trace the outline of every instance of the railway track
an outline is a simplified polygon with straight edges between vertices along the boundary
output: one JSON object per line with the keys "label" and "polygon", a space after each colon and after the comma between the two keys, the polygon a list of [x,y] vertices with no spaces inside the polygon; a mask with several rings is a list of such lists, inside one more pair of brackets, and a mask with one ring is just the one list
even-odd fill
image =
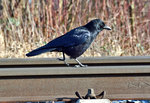
{"label": "railway track", "polygon": [[[90,65],[88,67],[84,68],[66,67],[63,62],[57,61],[56,58],[51,59],[47,58],[41,58],[37,59],[33,58],[27,59],[0,59],[0,101],[29,101],[52,100],[67,100],[76,99],[75,92],[78,91],[82,95],[86,95],[88,88],[94,88],[96,95],[103,91],[107,92],[106,93],[105,97],[112,100],[125,99],[150,99],[150,56],[139,56],[135,57],[112,57],[90,58],[80,58],[79,60],[84,64]],[[72,59],[67,61],[73,66],[75,63]]]}

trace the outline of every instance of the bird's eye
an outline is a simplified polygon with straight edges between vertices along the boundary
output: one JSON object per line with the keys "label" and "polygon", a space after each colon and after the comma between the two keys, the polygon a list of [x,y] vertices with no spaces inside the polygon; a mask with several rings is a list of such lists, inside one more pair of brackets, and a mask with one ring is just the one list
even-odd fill
{"label": "bird's eye", "polygon": [[103,23],[98,26],[101,28],[102,28],[106,25]]}

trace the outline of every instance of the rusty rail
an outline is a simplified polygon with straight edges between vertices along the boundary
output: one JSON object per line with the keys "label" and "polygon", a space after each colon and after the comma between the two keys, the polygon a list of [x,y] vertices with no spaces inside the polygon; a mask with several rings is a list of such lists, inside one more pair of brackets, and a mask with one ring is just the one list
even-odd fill
{"label": "rusty rail", "polygon": [[[61,62],[56,60],[56,58],[50,59],[46,58],[18,59],[0,59],[0,101],[28,101],[51,100],[57,100],[61,99],[66,100],[75,99],[77,98],[74,93],[78,90],[84,96],[87,92],[87,88],[93,88],[97,94],[105,90],[106,94],[105,98],[112,99],[112,100],[117,99],[150,99],[150,56],[139,56],[137,57],[112,57],[90,58],[82,58],[78,59],[83,63],[89,65],[89,67],[83,68],[67,67]],[[73,65],[76,63],[72,60],[67,61]]]}

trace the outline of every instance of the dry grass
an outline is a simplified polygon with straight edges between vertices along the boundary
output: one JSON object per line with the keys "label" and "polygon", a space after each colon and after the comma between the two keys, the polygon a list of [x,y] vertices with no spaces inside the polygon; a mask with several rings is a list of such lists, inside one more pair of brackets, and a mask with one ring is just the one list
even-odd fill
{"label": "dry grass", "polygon": [[[4,7],[0,11],[0,24],[1,22],[0,29],[0,58],[24,58],[26,53],[34,49],[43,45],[53,39],[61,35],[74,28],[85,24],[89,21],[94,18],[99,18],[106,22],[106,24],[112,27],[112,31],[102,31],[95,41],[91,46],[84,54],[83,56],[129,56],[146,55],[150,55],[150,1],[148,0],[87,0],[31,0],[32,2],[30,3],[26,0],[3,0],[0,5]],[[55,57],[60,56],[60,53],[46,53],[35,57]]]}

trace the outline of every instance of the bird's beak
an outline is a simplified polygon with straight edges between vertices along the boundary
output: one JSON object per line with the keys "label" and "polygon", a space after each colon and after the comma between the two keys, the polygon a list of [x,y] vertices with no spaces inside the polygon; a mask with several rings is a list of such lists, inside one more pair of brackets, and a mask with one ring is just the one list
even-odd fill
{"label": "bird's beak", "polygon": [[105,25],[103,28],[103,29],[110,30],[112,29],[110,27]]}

